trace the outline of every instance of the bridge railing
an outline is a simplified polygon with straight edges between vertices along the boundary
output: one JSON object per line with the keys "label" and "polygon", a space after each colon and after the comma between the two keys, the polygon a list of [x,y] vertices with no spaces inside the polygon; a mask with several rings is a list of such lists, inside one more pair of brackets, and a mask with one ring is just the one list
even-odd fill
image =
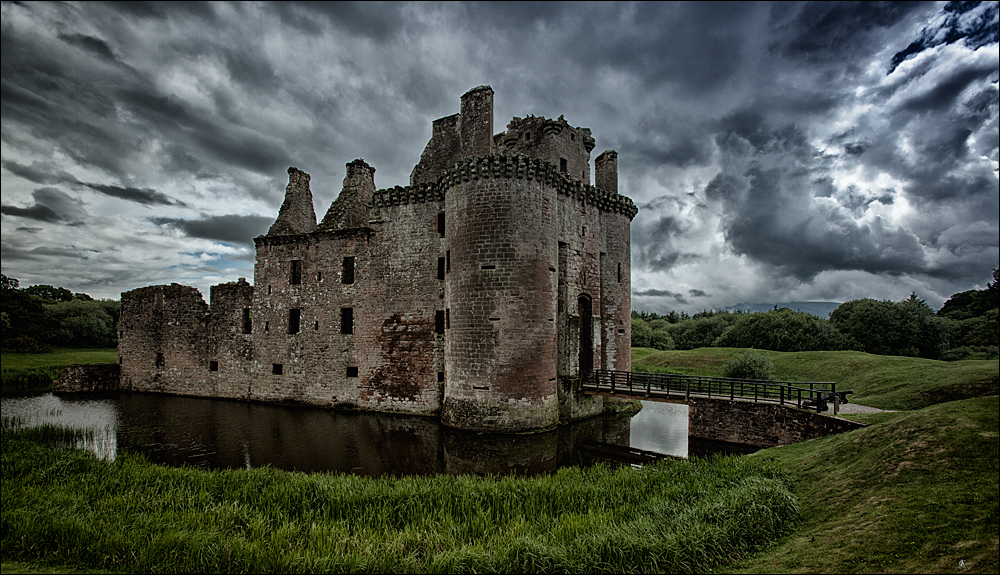
{"label": "bridge railing", "polygon": [[837,394],[835,382],[792,382],[641,372],[630,372],[607,370],[594,370],[582,378],[582,389],[597,392],[606,392],[641,397],[688,400],[692,396],[747,400],[758,402],[772,402],[820,411],[826,411],[828,401]]}

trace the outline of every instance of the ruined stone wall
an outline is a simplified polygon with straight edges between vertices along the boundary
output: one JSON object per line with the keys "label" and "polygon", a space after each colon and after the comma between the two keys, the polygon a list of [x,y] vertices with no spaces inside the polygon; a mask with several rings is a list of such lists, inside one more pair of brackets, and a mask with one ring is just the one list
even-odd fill
{"label": "ruined stone wall", "polygon": [[58,393],[96,392],[118,391],[120,382],[120,365],[116,363],[99,363],[97,364],[76,364],[66,367],[52,384],[52,393]]}
{"label": "ruined stone wall", "polygon": [[595,144],[590,129],[570,126],[562,116],[555,120],[539,117],[530,116],[526,118],[513,118],[500,138],[505,149],[547,161],[570,178],[588,184],[590,183],[590,153]]}
{"label": "ruined stone wall", "polygon": [[[295,236],[258,237],[253,310],[253,345],[255,358],[251,381],[251,398],[267,401],[291,401],[319,405],[356,402],[357,396],[358,376],[349,374],[348,368],[358,368],[360,360],[355,350],[355,329],[349,334],[342,333],[342,309],[353,308],[358,297],[359,287],[378,280],[372,274],[369,247],[371,229],[360,228]],[[345,265],[344,258],[353,258],[353,281],[344,284]]]}
{"label": "ruined stone wall", "polygon": [[410,176],[410,186],[422,184],[436,183],[440,175],[447,169],[451,167],[461,159],[461,138],[459,132],[461,114],[455,114],[434,121],[432,125],[432,136],[421,155],[420,161],[413,169]]}
{"label": "ruined stone wall", "polygon": [[253,371],[252,312],[254,288],[243,277],[236,281],[211,287],[208,326],[209,337],[205,344],[205,356],[208,363],[201,368],[206,371],[207,394],[214,397],[247,398],[249,394],[250,378]]}
{"label": "ruined stone wall", "polygon": [[371,243],[372,277],[365,296],[357,301],[356,321],[360,321],[355,346],[364,358],[359,388],[359,403],[383,411],[425,414],[438,414],[440,410],[445,376],[444,353],[445,329],[444,231],[449,223],[444,216],[444,195],[437,186],[423,185],[414,187],[380,190],[375,194],[370,211],[370,225],[374,231]]}
{"label": "ruined stone wall", "polygon": [[155,391],[189,395],[212,395],[206,384],[207,372],[206,346],[209,340],[208,319],[208,307],[198,290],[192,287],[173,284],[146,287],[122,293],[121,336],[118,348],[119,362],[121,366],[121,390]]}

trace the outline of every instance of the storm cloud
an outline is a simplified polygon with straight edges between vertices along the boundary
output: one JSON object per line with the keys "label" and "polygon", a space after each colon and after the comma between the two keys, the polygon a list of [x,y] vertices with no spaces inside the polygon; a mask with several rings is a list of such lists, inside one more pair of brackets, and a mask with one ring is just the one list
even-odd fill
{"label": "storm cloud", "polygon": [[107,297],[144,285],[175,281],[199,287],[252,275],[253,237],[267,230],[282,201],[288,165],[309,171],[318,214],[338,195],[346,164],[359,157],[376,167],[377,187],[404,186],[429,137],[432,120],[458,112],[460,94],[486,83],[496,92],[494,130],[501,131],[512,116],[555,116],[592,129],[598,148],[618,151],[620,187],[641,209],[632,224],[633,305],[641,310],[690,312],[754,301],[842,301],[863,297],[902,299],[914,291],[936,307],[954,292],[983,287],[1000,260],[998,20],[997,2],[725,3],[150,3],[3,3],[0,42],[3,267],[5,275]]}

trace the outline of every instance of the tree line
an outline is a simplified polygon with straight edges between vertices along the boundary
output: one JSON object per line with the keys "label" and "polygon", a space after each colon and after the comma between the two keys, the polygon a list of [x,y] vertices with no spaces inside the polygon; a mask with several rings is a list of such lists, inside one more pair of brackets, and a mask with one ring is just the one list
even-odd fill
{"label": "tree line", "polygon": [[986,352],[988,357],[996,357],[1000,339],[1000,283],[997,270],[993,269],[993,279],[984,290],[972,290],[953,294],[936,313],[914,293],[908,298],[898,302],[866,298],[845,302],[830,313],[829,319],[785,308],[755,313],[739,311],[703,311],[690,316],[672,311],[664,315],[640,311],[632,311],[632,346],[668,350],[675,349],[686,350],[701,347],[739,347],[778,351],[854,350],[883,355],[895,355],[950,360],[963,358],[974,352]]}
{"label": "tree line", "polygon": [[107,299],[97,300],[84,293],[76,293],[64,288],[47,285],[35,285],[23,288],[19,287],[19,280],[2,275],[2,297],[0,301],[0,325],[2,329],[2,346],[4,350],[35,353],[50,351],[52,346],[101,348],[117,346],[117,324],[120,314],[120,301]]}

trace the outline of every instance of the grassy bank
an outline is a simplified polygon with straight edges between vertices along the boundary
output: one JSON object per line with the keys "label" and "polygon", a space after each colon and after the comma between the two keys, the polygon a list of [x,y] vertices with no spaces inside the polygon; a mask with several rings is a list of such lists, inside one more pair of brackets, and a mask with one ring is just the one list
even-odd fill
{"label": "grassy bank", "polygon": [[52,382],[68,365],[90,363],[109,363],[117,361],[117,348],[55,348],[52,352],[39,354],[4,352],[0,356],[0,378],[0,392],[3,396],[36,394],[51,391]]}
{"label": "grassy bank", "polygon": [[784,476],[771,462],[741,458],[665,462],[640,469],[574,468],[540,478],[409,477],[372,479],[345,475],[291,473],[267,469],[210,472],[150,465],[140,457],[125,455],[110,464],[59,446],[74,439],[73,432],[44,428],[19,432],[3,431],[3,503],[2,556],[5,561],[139,572],[586,572],[702,572],[755,552],[792,528],[797,513]]}
{"label": "grassy bank", "polygon": [[[780,352],[763,352],[774,361],[776,379],[792,381],[835,381],[839,389],[852,389],[851,401],[883,409],[902,410],[918,409],[943,402],[998,394],[1000,390],[1000,369],[996,360],[967,360],[950,362],[904,357],[875,355],[852,351]],[[633,370],[716,376],[728,357],[741,350],[729,348],[705,348],[686,351],[659,351],[646,348],[633,348]]]}
{"label": "grassy bank", "polygon": [[998,396],[943,403],[916,411],[859,415],[853,418],[870,422],[869,427],[849,433],[761,451],[747,458],[774,461],[794,477],[794,492],[802,509],[803,522],[795,532],[761,555],[731,567],[730,572],[779,573],[881,573],[997,573],[998,567],[998,478],[1000,471],[998,452]]}

